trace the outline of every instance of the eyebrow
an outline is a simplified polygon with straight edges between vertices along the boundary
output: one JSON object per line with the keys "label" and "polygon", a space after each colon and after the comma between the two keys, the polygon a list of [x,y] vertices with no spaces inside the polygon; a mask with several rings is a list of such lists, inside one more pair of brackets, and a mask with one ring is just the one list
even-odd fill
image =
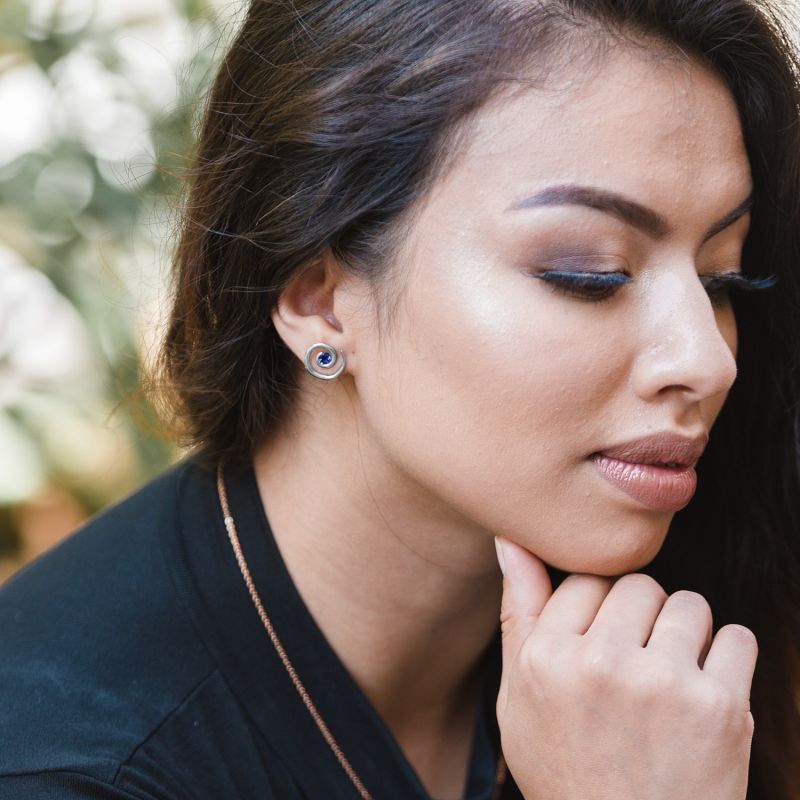
{"label": "eyebrow", "polygon": [[[578,205],[597,210],[611,215],[657,239],[663,238],[670,233],[670,226],[662,216],[653,210],[622,195],[592,187],[568,184],[549,187],[530,197],[526,198],[509,208],[508,211],[548,206]],[[705,243],[751,211],[753,204],[753,197],[752,193],[746,200],[710,227],[703,239]]]}

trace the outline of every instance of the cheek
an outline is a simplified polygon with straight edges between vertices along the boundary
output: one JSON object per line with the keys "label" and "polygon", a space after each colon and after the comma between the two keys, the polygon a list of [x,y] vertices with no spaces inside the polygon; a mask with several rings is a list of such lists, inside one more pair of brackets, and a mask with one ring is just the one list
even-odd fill
{"label": "cheek", "polygon": [[445,282],[442,275],[427,282],[424,291],[411,292],[402,310],[389,364],[394,365],[376,378],[377,400],[371,404],[372,416],[392,454],[428,481],[445,482],[459,495],[479,487],[505,497],[537,493],[540,499],[555,495],[554,487],[573,477],[566,472],[597,443],[590,433],[619,375],[609,353],[619,352],[618,343],[608,341],[608,331],[600,337],[596,315],[552,297],[526,275],[487,277],[485,270],[482,277],[461,274]]}

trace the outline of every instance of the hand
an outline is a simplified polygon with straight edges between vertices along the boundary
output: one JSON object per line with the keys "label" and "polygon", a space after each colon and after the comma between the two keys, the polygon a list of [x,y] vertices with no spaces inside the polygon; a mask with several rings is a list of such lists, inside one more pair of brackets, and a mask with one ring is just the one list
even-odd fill
{"label": "hand", "polygon": [[754,721],[748,702],[758,649],[755,636],[746,626],[725,625],[712,640],[712,614],[707,602],[699,593],[681,590],[668,596],[657,582],[643,573],[632,573],[616,579],[578,573],[567,576],[554,593],[544,563],[530,552],[508,540],[501,539],[505,575],[501,615],[503,668],[496,708],[503,750],[509,770],[527,800],[745,800]]}

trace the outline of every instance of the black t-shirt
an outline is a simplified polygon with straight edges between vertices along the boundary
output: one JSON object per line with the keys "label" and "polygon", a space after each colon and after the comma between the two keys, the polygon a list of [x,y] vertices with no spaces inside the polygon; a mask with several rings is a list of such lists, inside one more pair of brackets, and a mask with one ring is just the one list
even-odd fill
{"label": "black t-shirt", "polygon": [[[119,502],[91,518],[63,542],[21,570],[0,589],[0,800],[73,800],[80,798],[163,800],[358,800],[359,794],[309,714],[269,637],[247,591],[225,528],[213,473],[188,457]],[[430,800],[419,779],[391,733],[322,634],[293,583],[269,528],[252,466],[226,470],[225,480],[231,512],[257,591],[291,662],[335,740],[375,800]],[[476,719],[467,795],[470,800],[488,800],[492,795],[499,739],[494,708],[501,664],[499,630],[485,657],[483,698]],[[503,800],[521,798],[509,775]]]}

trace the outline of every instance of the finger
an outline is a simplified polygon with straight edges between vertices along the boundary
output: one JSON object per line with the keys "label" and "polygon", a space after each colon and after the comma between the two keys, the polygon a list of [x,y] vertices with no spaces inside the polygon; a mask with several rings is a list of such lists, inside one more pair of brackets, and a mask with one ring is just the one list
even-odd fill
{"label": "finger", "polygon": [[518,654],[524,642],[537,625],[540,613],[552,593],[552,585],[545,564],[532,553],[503,537],[495,537],[498,559],[504,575],[500,618],[501,630],[502,666],[497,705],[498,709],[506,709],[510,676],[516,665]]}
{"label": "finger", "polygon": [[703,673],[712,676],[719,682],[726,686],[735,697],[749,708],[751,686],[758,654],[758,644],[755,635],[750,629],[738,624],[729,624],[722,627],[714,638],[703,666]]}
{"label": "finger", "polygon": [[679,590],[669,596],[655,622],[647,647],[651,651],[657,651],[670,658],[699,668],[710,639],[713,626],[712,612],[705,598],[697,592]]}
{"label": "finger", "polygon": [[574,573],[567,576],[556,589],[542,611],[538,624],[541,629],[555,632],[583,634],[591,626],[596,614],[612,585],[612,581],[606,577],[583,573]]}
{"label": "finger", "polygon": [[545,565],[539,558],[524,548],[502,537],[496,537],[498,555],[504,575],[501,609],[502,647],[504,664],[510,664],[515,658],[524,641],[536,625],[542,609],[552,593],[552,585]]}
{"label": "finger", "polygon": [[598,611],[586,635],[599,638],[619,644],[644,646],[650,637],[655,622],[667,598],[667,594],[657,581],[643,573],[631,573],[618,578],[611,588]]}

